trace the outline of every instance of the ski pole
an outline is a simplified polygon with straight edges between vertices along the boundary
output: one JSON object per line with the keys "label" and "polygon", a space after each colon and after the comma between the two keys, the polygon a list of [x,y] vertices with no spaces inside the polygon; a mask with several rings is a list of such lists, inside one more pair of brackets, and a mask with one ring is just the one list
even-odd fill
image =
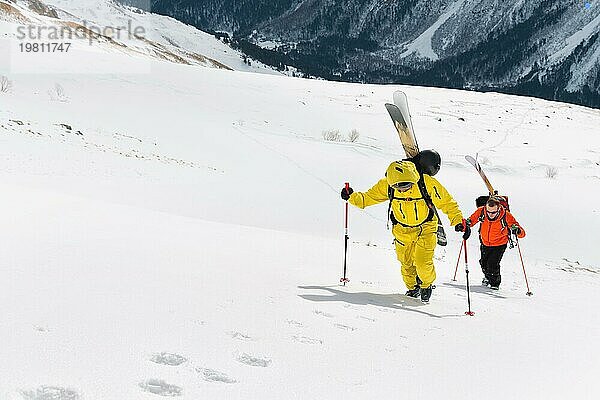
{"label": "ski pole", "polygon": [[[463,244],[465,255],[465,262],[466,280],[466,284],[468,303],[468,311],[464,314],[471,316],[475,315],[474,314],[474,313],[471,309],[470,295],[469,276],[468,260],[467,253],[467,243],[466,239],[463,238]],[[463,219],[463,225],[466,230],[466,220]]]}
{"label": "ski pole", "polygon": [[526,295],[531,296],[534,294],[530,291],[524,265],[524,264],[520,247],[518,238],[516,236],[515,238],[520,257],[524,274],[526,284],[527,288],[527,292]]}
{"label": "ski pole", "polygon": [[461,247],[460,248],[459,253],[455,270],[454,278],[451,280],[456,281],[456,278],[458,267],[460,260],[462,252],[462,250],[464,243],[461,243]]}
{"label": "ski pole", "polygon": [[[344,250],[343,273],[343,277],[339,280],[345,286],[346,282],[349,282],[349,279],[346,278],[347,266],[347,258],[348,238],[349,240],[348,231],[348,202],[346,199],[345,206],[345,225],[344,246]],[[349,182],[345,182],[345,187],[347,194],[349,191]]]}

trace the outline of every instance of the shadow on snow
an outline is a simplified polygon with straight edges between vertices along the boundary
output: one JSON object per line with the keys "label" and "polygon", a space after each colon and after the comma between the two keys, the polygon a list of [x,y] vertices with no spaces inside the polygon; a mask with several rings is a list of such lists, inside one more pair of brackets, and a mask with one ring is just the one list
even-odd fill
{"label": "shadow on snow", "polygon": [[355,292],[349,293],[330,286],[297,286],[301,289],[320,290],[326,290],[328,294],[319,295],[305,294],[298,295],[303,299],[316,302],[342,302],[355,305],[370,305],[423,314],[433,318],[462,317],[462,314],[451,314],[439,315],[424,311],[420,308],[431,306],[422,303],[417,299],[412,299],[397,293],[391,294],[381,294],[366,292]]}
{"label": "shadow on snow", "polygon": [[[489,288],[478,285],[470,285],[470,293],[479,293],[487,295],[491,297],[497,298],[506,299],[506,297],[501,295]],[[462,290],[466,293],[466,284],[450,283],[443,283],[443,285],[449,287]]]}

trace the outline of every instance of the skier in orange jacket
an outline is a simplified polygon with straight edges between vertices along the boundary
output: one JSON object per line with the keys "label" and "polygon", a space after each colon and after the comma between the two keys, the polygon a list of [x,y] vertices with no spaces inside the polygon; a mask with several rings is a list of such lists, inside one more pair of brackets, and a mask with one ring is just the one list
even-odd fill
{"label": "skier in orange jacket", "polygon": [[[501,205],[500,198],[495,196],[491,196],[484,206],[480,207],[466,220],[469,226],[473,226],[479,222],[482,222],[479,231],[481,254],[480,264],[484,275],[482,285],[491,287],[491,289],[498,290],[501,282],[500,267],[500,263],[509,241],[509,235],[514,234],[519,238],[525,237],[525,231],[510,212]],[[460,226],[455,227],[460,231]]]}

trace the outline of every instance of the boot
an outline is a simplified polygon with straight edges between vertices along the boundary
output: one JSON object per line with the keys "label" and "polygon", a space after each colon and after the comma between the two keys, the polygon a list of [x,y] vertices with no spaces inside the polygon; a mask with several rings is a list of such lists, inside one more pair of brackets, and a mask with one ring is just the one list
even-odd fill
{"label": "boot", "polygon": [[490,288],[493,290],[499,290],[500,282],[501,284],[501,279],[500,275],[494,275],[489,278]]}
{"label": "boot", "polygon": [[414,289],[408,290],[405,295],[409,297],[416,298],[418,298],[421,292],[421,290],[419,286],[417,284]]}
{"label": "boot", "polygon": [[422,288],[421,291],[420,295],[421,297],[421,301],[426,304],[427,303],[428,303],[432,293],[433,288],[430,286],[426,288]]}

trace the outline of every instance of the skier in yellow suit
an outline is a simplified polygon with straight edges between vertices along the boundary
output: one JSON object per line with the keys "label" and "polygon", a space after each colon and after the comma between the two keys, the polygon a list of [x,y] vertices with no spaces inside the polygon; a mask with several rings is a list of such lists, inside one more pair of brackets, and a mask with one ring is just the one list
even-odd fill
{"label": "skier in yellow suit", "polygon": [[[433,260],[434,252],[437,242],[437,217],[420,191],[418,183],[420,175],[413,161],[404,160],[392,162],[387,169],[385,176],[366,192],[354,192],[352,188],[342,190],[342,199],[347,200],[356,207],[363,208],[390,200],[389,217],[393,225],[392,229],[397,257],[401,264],[401,273],[407,289],[406,295],[415,298],[420,297],[422,302],[428,303],[432,292],[432,285],[436,278]],[[439,163],[433,170],[423,176],[426,189],[434,205],[446,214],[454,227],[463,226],[463,216],[456,202],[438,180],[432,177],[439,169]],[[462,236],[469,237],[470,231],[467,224],[467,232]]]}

